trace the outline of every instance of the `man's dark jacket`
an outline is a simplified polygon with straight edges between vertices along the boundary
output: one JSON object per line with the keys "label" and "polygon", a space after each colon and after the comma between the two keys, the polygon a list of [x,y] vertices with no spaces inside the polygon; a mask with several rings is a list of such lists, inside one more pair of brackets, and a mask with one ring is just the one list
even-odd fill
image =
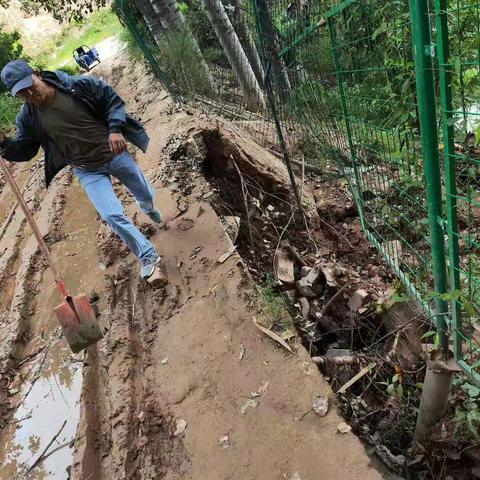
{"label": "man's dark jacket", "polygon": [[[125,113],[125,103],[112,87],[100,80],[91,76],[71,76],[61,71],[50,72],[45,70],[41,75],[42,79],[86,105],[94,116],[107,124],[110,133],[122,133],[127,140],[145,152],[149,142],[149,138],[140,122]],[[67,163],[53,141],[47,134],[40,123],[36,108],[31,104],[25,102],[16,118],[17,131],[14,139],[7,138],[0,146],[0,153],[8,160],[14,162],[26,162],[33,158],[41,146],[45,153],[45,179],[47,188],[54,177]]]}

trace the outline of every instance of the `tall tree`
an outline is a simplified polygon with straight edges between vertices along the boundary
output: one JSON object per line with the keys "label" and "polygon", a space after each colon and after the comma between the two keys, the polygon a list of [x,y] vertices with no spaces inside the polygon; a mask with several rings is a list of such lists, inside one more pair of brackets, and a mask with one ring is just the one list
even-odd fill
{"label": "tall tree", "polygon": [[154,39],[156,44],[160,47],[163,41],[165,41],[167,37],[167,30],[162,23],[160,16],[156,12],[153,7],[152,3],[148,0],[135,0],[135,3],[144,19],[148,29]]}
{"label": "tall tree", "polygon": [[240,40],[259,84],[263,87],[264,75],[264,71],[251,31],[248,25],[245,12],[240,0],[232,0],[233,9],[233,13],[232,17]]}
{"label": "tall tree", "polygon": [[283,60],[280,55],[280,48],[278,35],[272,19],[268,5],[266,0],[256,0],[259,22],[264,45],[266,58],[264,61],[268,60],[271,64],[272,72],[268,73],[273,76],[272,84],[277,87],[280,98],[284,99],[287,97],[291,87],[287,71]]}
{"label": "tall tree", "polygon": [[265,110],[265,102],[262,91],[250,64],[237,35],[227,15],[221,0],[203,0],[206,13],[223,48],[236,77],[244,94],[247,106],[252,111]]}
{"label": "tall tree", "polygon": [[207,64],[202,54],[197,42],[175,0],[150,0],[153,8],[160,17],[165,19],[170,27],[183,33],[191,44],[197,55],[200,66],[204,74],[209,87],[212,92],[217,92],[215,82]]}

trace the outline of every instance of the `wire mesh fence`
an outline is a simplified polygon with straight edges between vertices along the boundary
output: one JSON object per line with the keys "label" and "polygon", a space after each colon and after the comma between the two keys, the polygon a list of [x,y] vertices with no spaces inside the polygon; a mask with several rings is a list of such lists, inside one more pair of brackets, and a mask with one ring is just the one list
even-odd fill
{"label": "wire mesh fence", "polygon": [[[162,85],[178,100],[192,101],[231,120],[254,135],[259,142],[282,154],[286,162],[292,157],[324,169],[333,164],[348,181],[366,236],[377,248],[411,293],[437,321],[441,348],[451,348],[463,369],[479,380],[480,359],[478,341],[480,298],[480,181],[480,129],[479,68],[480,0],[347,0],[340,2],[329,0],[213,0],[178,2],[172,0],[115,0],[114,9]],[[5,97],[0,103],[0,122],[3,128],[13,123],[11,101]]]}
{"label": "wire mesh fence", "polygon": [[479,241],[480,185],[478,180],[480,153],[478,146],[480,135],[480,92],[478,87],[480,60],[479,40],[480,16],[480,1],[454,1],[436,0],[435,7],[436,42],[438,46],[438,72],[442,118],[442,139],[441,150],[445,165],[445,201],[447,213],[448,257],[450,272],[450,298],[452,305],[453,348],[457,359],[465,370],[478,378],[480,361],[478,338],[480,299]]}
{"label": "wire mesh fence", "polygon": [[[215,2],[181,4],[188,33],[181,29],[156,43],[132,0],[121,0],[120,9],[124,18],[135,18],[136,34],[144,44],[149,37],[147,58],[155,62],[162,80],[185,98],[192,98],[250,130],[260,140],[289,157],[297,157],[320,167],[334,163],[348,181],[365,233],[413,295],[438,322],[441,346],[445,349],[450,345],[463,368],[475,377],[479,364],[476,334],[479,304],[480,263],[478,259],[479,237],[477,215],[480,211],[480,193],[477,177],[480,154],[480,111],[478,97],[480,2],[452,0],[421,1],[347,0],[337,3],[326,0],[236,0],[226,4]],[[176,36],[195,40],[198,50],[193,55]],[[236,42],[225,42],[230,31],[239,33]]]}

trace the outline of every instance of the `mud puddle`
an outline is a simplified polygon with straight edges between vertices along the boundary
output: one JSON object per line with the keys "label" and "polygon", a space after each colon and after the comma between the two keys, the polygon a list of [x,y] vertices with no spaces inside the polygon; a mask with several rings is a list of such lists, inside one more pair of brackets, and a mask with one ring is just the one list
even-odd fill
{"label": "mud puddle", "polygon": [[[5,449],[5,460],[3,465],[0,469],[0,478],[5,479],[68,479],[67,467],[72,463],[72,452],[70,445],[75,436],[80,411],[79,402],[82,384],[82,373],[81,364],[73,365],[64,364],[57,367],[57,371],[51,376],[38,379],[33,385],[29,384],[23,386],[20,394],[22,398],[27,397],[21,403],[11,424],[4,433]],[[28,475],[26,474],[56,436],[56,438],[42,458],[46,459]]]}

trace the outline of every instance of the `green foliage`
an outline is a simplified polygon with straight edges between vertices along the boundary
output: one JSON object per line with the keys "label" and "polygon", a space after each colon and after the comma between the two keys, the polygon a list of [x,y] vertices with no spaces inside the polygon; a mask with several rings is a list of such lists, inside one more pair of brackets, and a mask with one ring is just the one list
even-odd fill
{"label": "green foliage", "polygon": [[403,400],[404,396],[404,389],[402,381],[402,379],[398,373],[394,374],[390,381],[387,385],[386,391],[388,395],[396,397],[400,402]]}
{"label": "green foliage", "polygon": [[124,43],[126,47],[126,51],[127,51],[130,58],[137,61],[144,61],[144,56],[142,51],[138,43],[133,36],[129,29],[123,29],[120,34],[120,40]]}
{"label": "green foliage", "polygon": [[209,48],[219,48],[219,43],[215,33],[206,15],[203,7],[201,1],[196,0],[191,2],[184,8],[180,7],[196,39],[199,46],[202,51]]}
{"label": "green foliage", "polygon": [[82,72],[81,71],[80,67],[76,64],[71,66],[70,65],[59,68],[58,70],[62,71],[70,75],[78,75]]}
{"label": "green foliage", "polygon": [[285,301],[279,292],[274,278],[271,274],[267,274],[260,287],[261,303],[265,311],[272,321],[276,322],[283,319],[287,313]]}
{"label": "green foliage", "polygon": [[[23,54],[23,47],[20,41],[21,37],[20,33],[16,31],[10,33],[2,31],[0,25],[0,70],[7,62],[18,59],[22,59],[29,60]],[[0,93],[5,91],[6,89],[0,81]]]}
{"label": "green foliage", "polygon": [[223,50],[224,49],[213,47],[209,47],[203,51],[203,55],[207,63],[217,65],[224,68],[228,68],[230,64]]}
{"label": "green foliage", "polygon": [[176,87],[186,95],[193,95],[197,93],[209,94],[210,89],[203,70],[199,64],[197,51],[191,41],[190,37],[184,32],[171,32],[167,40],[162,44],[158,58],[161,66],[171,78],[176,79]]}
{"label": "green foliage", "polygon": [[460,380],[456,382],[461,389],[456,396],[456,402],[459,402],[455,408],[454,418],[453,419],[455,427],[455,435],[462,440],[469,440],[478,441],[480,438],[480,387],[469,382]]}
{"label": "green foliage", "polygon": [[13,132],[15,125],[15,119],[19,108],[21,103],[9,93],[5,92],[6,93],[0,94],[0,131]]}

